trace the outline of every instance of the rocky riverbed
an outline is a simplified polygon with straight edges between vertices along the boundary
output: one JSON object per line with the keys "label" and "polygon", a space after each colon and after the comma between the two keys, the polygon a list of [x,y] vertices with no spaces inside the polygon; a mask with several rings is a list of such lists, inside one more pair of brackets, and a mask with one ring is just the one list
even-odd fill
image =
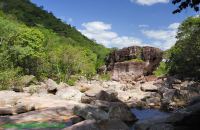
{"label": "rocky riverbed", "polygon": [[[69,123],[70,121],[71,126],[63,129],[70,130],[89,130],[87,129],[96,130],[128,130],[134,125],[136,130],[150,130],[166,128],[173,129],[177,126],[186,128],[192,126],[190,125],[198,126],[199,110],[199,98],[197,98],[200,92],[200,84],[197,82],[189,80],[180,80],[173,77],[166,77],[158,78],[151,76],[142,76],[135,80],[135,84],[122,83],[114,81],[100,81],[95,79],[88,81],[84,79],[80,79],[75,86],[70,86],[64,83],[57,84],[56,82],[50,79],[43,82],[40,82],[25,86],[22,92],[8,91],[0,91],[0,124],[2,127],[6,124],[17,124],[34,122],[61,123]],[[166,116],[156,117],[151,115],[150,119],[146,118],[141,120],[141,117],[137,115],[139,111],[133,111],[133,108],[164,110],[173,113]],[[189,119],[195,121],[189,122]]]}

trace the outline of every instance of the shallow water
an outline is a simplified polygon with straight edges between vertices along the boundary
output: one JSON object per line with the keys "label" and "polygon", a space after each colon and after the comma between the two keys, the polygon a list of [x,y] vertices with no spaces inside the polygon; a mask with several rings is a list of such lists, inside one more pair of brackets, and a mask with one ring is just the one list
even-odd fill
{"label": "shallow water", "polygon": [[134,113],[139,120],[142,120],[154,117],[157,116],[155,117],[159,116],[163,116],[162,117],[169,115],[169,113],[154,109],[131,109],[132,113]]}
{"label": "shallow water", "polygon": [[[133,108],[135,109],[131,109],[132,113],[134,113],[134,116],[135,114],[137,118],[141,121],[142,120],[149,119],[153,117],[165,117],[169,115],[169,113],[154,109],[139,109]],[[134,130],[134,124],[131,129],[132,130]]]}

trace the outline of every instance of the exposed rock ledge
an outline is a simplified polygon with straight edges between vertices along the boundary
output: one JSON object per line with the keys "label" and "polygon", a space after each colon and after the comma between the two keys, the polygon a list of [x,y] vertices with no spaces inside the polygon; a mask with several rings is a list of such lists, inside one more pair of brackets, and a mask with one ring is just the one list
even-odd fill
{"label": "exposed rock ledge", "polygon": [[152,73],[159,64],[162,59],[162,52],[160,49],[152,47],[144,46],[146,47],[132,46],[133,47],[124,48],[113,52],[107,57],[105,70],[112,73],[112,79],[117,81],[130,82],[136,79],[142,75],[147,75],[152,74]]}

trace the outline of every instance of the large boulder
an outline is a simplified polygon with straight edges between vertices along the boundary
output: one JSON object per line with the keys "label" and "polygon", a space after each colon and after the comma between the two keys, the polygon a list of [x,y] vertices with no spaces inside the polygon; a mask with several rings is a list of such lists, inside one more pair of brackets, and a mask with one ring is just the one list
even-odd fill
{"label": "large boulder", "polygon": [[118,93],[113,90],[110,90],[104,91],[103,90],[99,92],[96,96],[96,100],[100,100],[112,102],[118,101],[117,97]]}
{"label": "large boulder", "polygon": [[14,106],[19,99],[28,97],[31,95],[27,93],[19,93],[12,91],[0,91],[0,107],[9,106]]}
{"label": "large boulder", "polygon": [[108,115],[109,113],[109,118],[112,119],[117,119],[127,122],[132,122],[137,121],[137,118],[136,117],[125,104],[114,103],[110,105]]}
{"label": "large boulder", "polygon": [[81,97],[81,102],[84,103],[90,104],[92,101],[99,100],[111,102],[115,102],[118,101],[117,95],[119,94],[115,91],[113,90],[106,90],[106,91],[102,89],[98,89],[97,87],[97,89],[93,88],[94,89],[89,90],[84,93],[85,95]]}
{"label": "large boulder", "polygon": [[152,84],[155,82],[147,82],[141,85],[141,90],[147,92],[157,92],[158,91],[158,87]]}
{"label": "large boulder", "polygon": [[118,50],[115,51],[111,53],[110,54],[107,58],[106,62],[107,70],[108,71],[112,72],[112,77],[114,80],[121,81],[129,81],[136,80],[139,76],[144,75],[152,74],[153,70],[157,69],[156,68],[159,64],[162,59],[162,52],[161,50],[157,48],[151,47],[146,46],[146,47],[133,46],[131,47],[125,48]]}
{"label": "large boulder", "polygon": [[96,100],[96,97],[102,90],[103,92],[102,88],[96,87],[94,87],[84,92],[85,96],[84,94],[81,98],[81,102],[84,103],[89,104],[93,101]]}
{"label": "large boulder", "polygon": [[98,100],[94,100],[96,101],[91,102],[91,105],[98,107],[98,108],[103,110],[107,112],[108,112],[109,118],[110,119],[117,119],[128,122],[133,122],[137,120],[136,116],[132,113],[127,105],[121,102],[111,102]]}
{"label": "large boulder", "polygon": [[68,88],[60,89],[59,92],[58,90],[56,94],[57,96],[63,98],[61,99],[71,100],[79,102],[81,101],[81,97],[85,95],[79,91],[79,90],[74,87],[66,87]]}
{"label": "large boulder", "polygon": [[100,120],[104,120],[108,119],[108,113],[107,113],[103,110],[102,110],[97,107],[95,107],[91,105],[82,104],[81,106],[80,104],[78,105],[73,108],[74,114],[79,116],[85,119],[91,119]]}

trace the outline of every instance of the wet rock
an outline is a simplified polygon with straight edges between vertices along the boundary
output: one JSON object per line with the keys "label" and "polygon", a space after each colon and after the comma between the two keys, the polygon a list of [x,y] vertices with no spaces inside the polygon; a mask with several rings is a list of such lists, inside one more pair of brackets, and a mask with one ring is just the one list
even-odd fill
{"label": "wet rock", "polygon": [[152,126],[152,128],[151,126],[149,130],[174,130],[175,129],[173,125],[167,124],[156,124]]}
{"label": "wet rock", "polygon": [[128,107],[124,104],[112,104],[110,107],[108,114],[109,114],[109,118],[112,119],[117,119],[128,122],[133,122],[137,120],[136,116],[133,114],[132,113]]}
{"label": "wet rock", "polygon": [[[136,122],[134,127],[135,129],[136,130],[150,130],[153,126],[157,124],[157,125],[160,124],[165,124],[167,121],[167,117],[155,117],[157,116],[153,117],[150,119],[143,120]],[[158,128],[158,130],[162,130],[160,129]]]}
{"label": "wet rock", "polygon": [[97,123],[97,124],[100,129],[101,130],[129,130],[129,127],[123,122],[119,120],[117,120],[111,119],[113,120],[104,120]]}
{"label": "wet rock", "polygon": [[107,112],[109,111],[109,108],[111,104],[111,102],[104,101],[100,100],[95,100],[90,103],[90,104],[99,108]]}

